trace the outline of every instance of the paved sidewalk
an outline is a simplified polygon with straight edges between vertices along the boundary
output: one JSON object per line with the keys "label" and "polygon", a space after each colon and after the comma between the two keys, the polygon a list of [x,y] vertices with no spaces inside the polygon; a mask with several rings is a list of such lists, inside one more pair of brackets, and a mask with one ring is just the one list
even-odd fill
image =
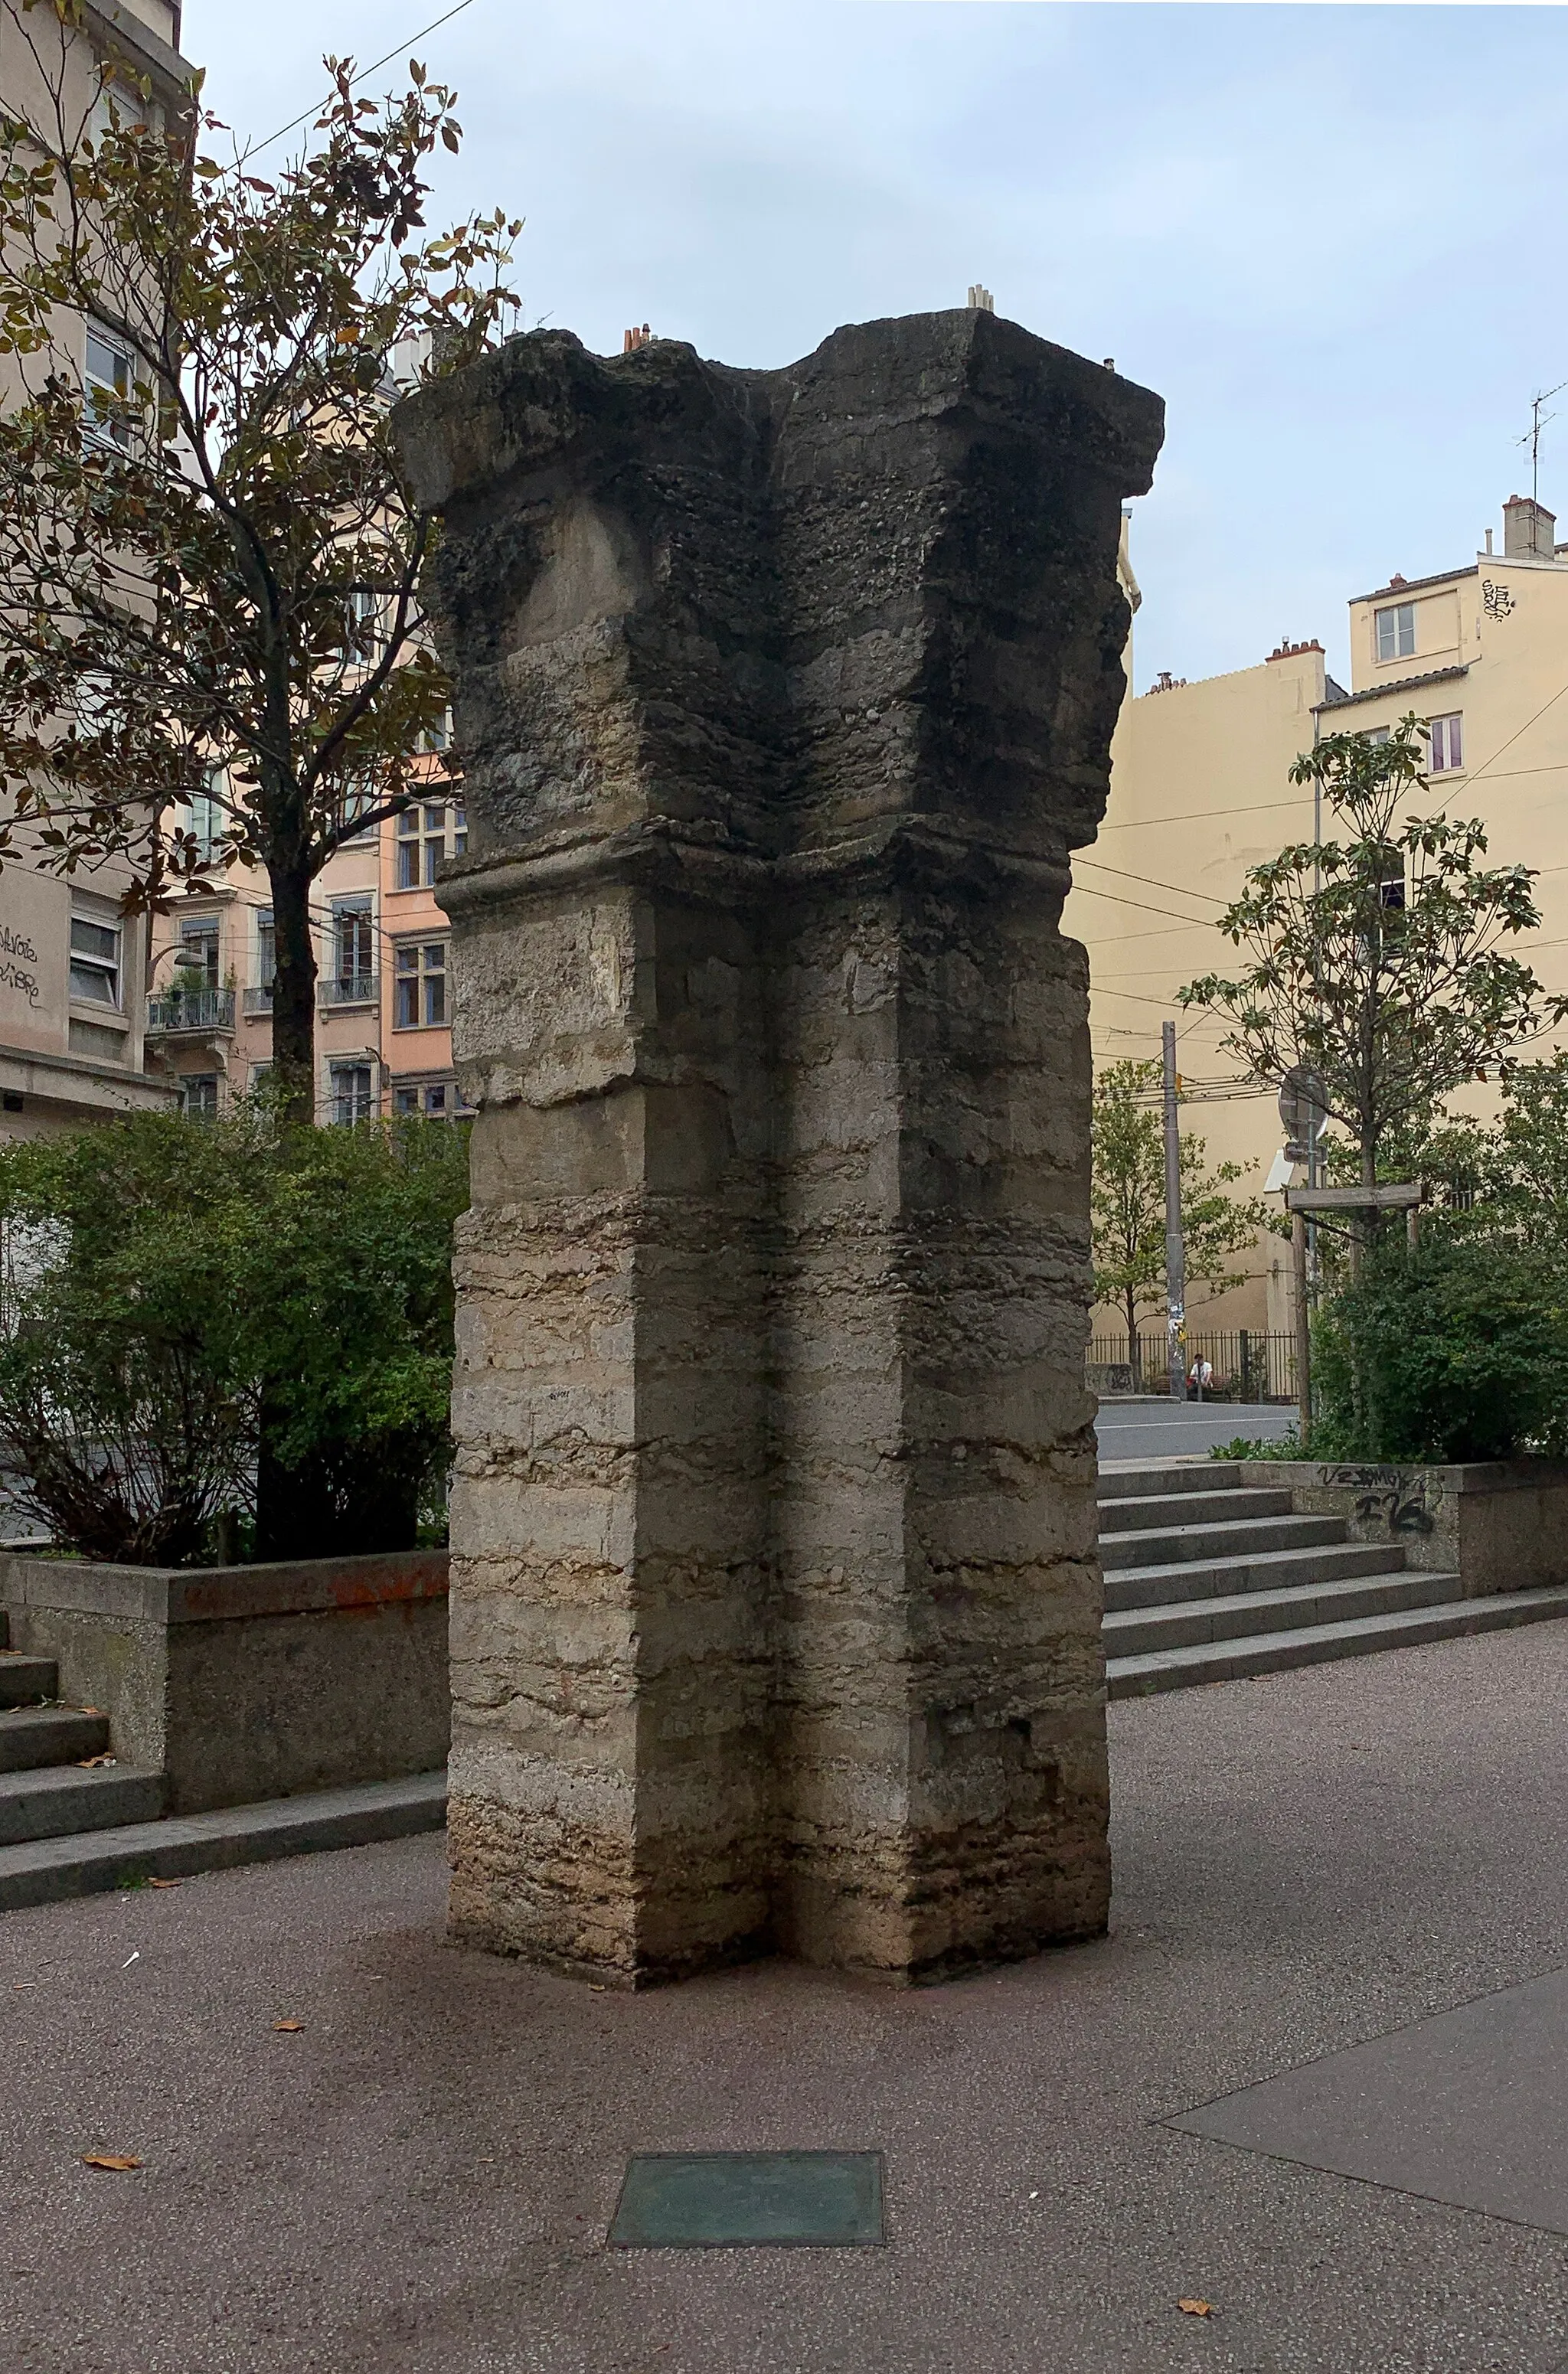
{"label": "paved sidewalk", "polygon": [[[596,1993],[442,1945],[440,1840],[412,1839],[0,1920],[0,2362],[13,2374],[1543,2374],[1568,2364],[1568,2239],[1161,2123],[1228,2093],[1568,1965],[1563,1883],[1568,1839],[1568,1626],[1466,1640],[1114,1708],[1118,1894],[1111,1939],[962,1984],[902,1996],[774,1964],[639,1998]],[[888,2249],[607,2252],[604,2234],[629,2150],[878,2146],[887,2155]],[[1438,2110],[1461,2039],[1493,2022],[1489,2007],[1416,2039]],[[1531,2072],[1531,2110],[1563,2131],[1561,2055]],[[139,2172],[89,2173],[77,2157],[95,2148],[142,2156]]]}

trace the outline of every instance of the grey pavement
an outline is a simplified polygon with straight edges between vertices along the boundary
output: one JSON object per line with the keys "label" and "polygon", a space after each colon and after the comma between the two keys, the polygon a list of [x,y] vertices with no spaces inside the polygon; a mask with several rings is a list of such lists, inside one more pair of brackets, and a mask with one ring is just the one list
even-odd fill
{"label": "grey pavement", "polygon": [[1253,1404],[1178,1403],[1149,1398],[1102,1401],[1095,1426],[1102,1460],[1158,1459],[1206,1453],[1212,1444],[1227,1442],[1238,1435],[1253,1439],[1277,1439],[1294,1426],[1296,1415],[1293,1406],[1278,1404]]}
{"label": "grey pavement", "polygon": [[[10,1915],[0,1921],[0,2362],[14,2374],[1546,2374],[1568,2362],[1568,2250],[1550,2152],[1530,2160],[1534,2223],[1493,2216],[1279,2155],[1326,2156],[1322,2098],[1356,2098],[1355,2049],[1398,2036],[1442,2150],[1512,2077],[1506,2034],[1535,2036],[1523,2073],[1533,2134],[1564,2120],[1564,2057],[1539,2045],[1561,1990],[1502,1998],[1567,1967],[1568,1759],[1562,1755],[1568,1627],[1544,1627],[1113,1706],[1116,1898],[1110,1938],[947,1987],[905,1993],[773,1963],[642,1996],[602,1993],[444,1945],[440,1839],[413,1839]],[[879,2149],[886,2161],[886,2249],[611,2251],[605,2239],[629,2152]],[[1170,2122],[1317,2063],[1314,2102],[1278,2093],[1247,2148]],[[91,2174],[77,2157],[97,2148],[139,2155],[139,2171]],[[1508,2123],[1494,2117],[1477,2148],[1509,2157]]]}

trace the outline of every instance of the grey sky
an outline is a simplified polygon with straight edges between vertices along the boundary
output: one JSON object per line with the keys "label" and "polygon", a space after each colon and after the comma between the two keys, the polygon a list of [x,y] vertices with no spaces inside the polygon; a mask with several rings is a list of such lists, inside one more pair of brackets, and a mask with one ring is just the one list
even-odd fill
{"label": "grey sky", "polygon": [[[1171,410],[1154,494],[1136,508],[1133,558],[1147,597],[1136,638],[1138,687],[1161,666],[1189,677],[1253,664],[1281,636],[1321,635],[1343,670],[1345,599],[1400,571],[1414,578],[1470,555],[1509,491],[1528,491],[1528,459],[1515,448],[1534,390],[1568,378],[1562,253],[1568,158],[1568,17],[1558,7],[1056,5],[1021,0],[477,0],[417,52],[463,95],[464,156],[441,168],[433,217],[498,202],[527,217],[515,275],[527,311],[610,351],[635,321],[735,364],[776,364],[808,350],[842,321],[961,303],[970,280],[984,279],[1004,312],[1160,390]],[[184,49],[209,68],[208,100],[233,125],[260,135],[318,95],[324,50],[373,58],[439,13],[443,0],[186,0]],[[1546,441],[1540,492],[1568,513],[1568,390]]]}

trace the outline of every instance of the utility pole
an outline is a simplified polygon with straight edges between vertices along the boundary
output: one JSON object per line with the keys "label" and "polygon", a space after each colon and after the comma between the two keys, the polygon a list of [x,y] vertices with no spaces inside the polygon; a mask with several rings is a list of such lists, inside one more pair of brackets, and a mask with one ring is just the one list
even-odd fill
{"label": "utility pole", "polygon": [[1177,1110],[1176,1031],[1173,1021],[1162,1024],[1163,1102],[1165,1175],[1169,1388],[1172,1398],[1185,1398],[1185,1252],[1181,1210],[1180,1146]]}

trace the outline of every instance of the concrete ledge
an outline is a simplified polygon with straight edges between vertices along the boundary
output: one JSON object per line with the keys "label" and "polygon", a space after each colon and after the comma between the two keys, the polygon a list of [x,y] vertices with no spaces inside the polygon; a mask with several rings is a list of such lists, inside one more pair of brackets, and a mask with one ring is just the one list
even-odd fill
{"label": "concrete ledge", "polygon": [[1248,1483],[1287,1487],[1296,1514],[1340,1516],[1355,1541],[1397,1544],[1412,1568],[1459,1573],[1465,1598],[1568,1584],[1568,1462],[1524,1458],[1512,1461],[1437,1465],[1311,1461],[1236,1463]]}
{"label": "concrete ledge", "polygon": [[371,1610],[402,1602],[447,1597],[448,1553],[444,1550],[418,1551],[202,1569],[140,1567],[16,1554],[0,1555],[0,1604],[11,1611],[36,1607],[117,1616],[167,1626],[325,1610]]}
{"label": "concrete ledge", "polygon": [[0,1599],[13,1648],[56,1662],[62,1699],[100,1709],[109,1719],[112,1750],[124,1763],[166,1775],[171,1812],[192,1814],[431,1770],[444,1764],[450,1733],[445,1551],[417,1552],[196,1571],[107,1566],[69,1559],[0,1555]]}

